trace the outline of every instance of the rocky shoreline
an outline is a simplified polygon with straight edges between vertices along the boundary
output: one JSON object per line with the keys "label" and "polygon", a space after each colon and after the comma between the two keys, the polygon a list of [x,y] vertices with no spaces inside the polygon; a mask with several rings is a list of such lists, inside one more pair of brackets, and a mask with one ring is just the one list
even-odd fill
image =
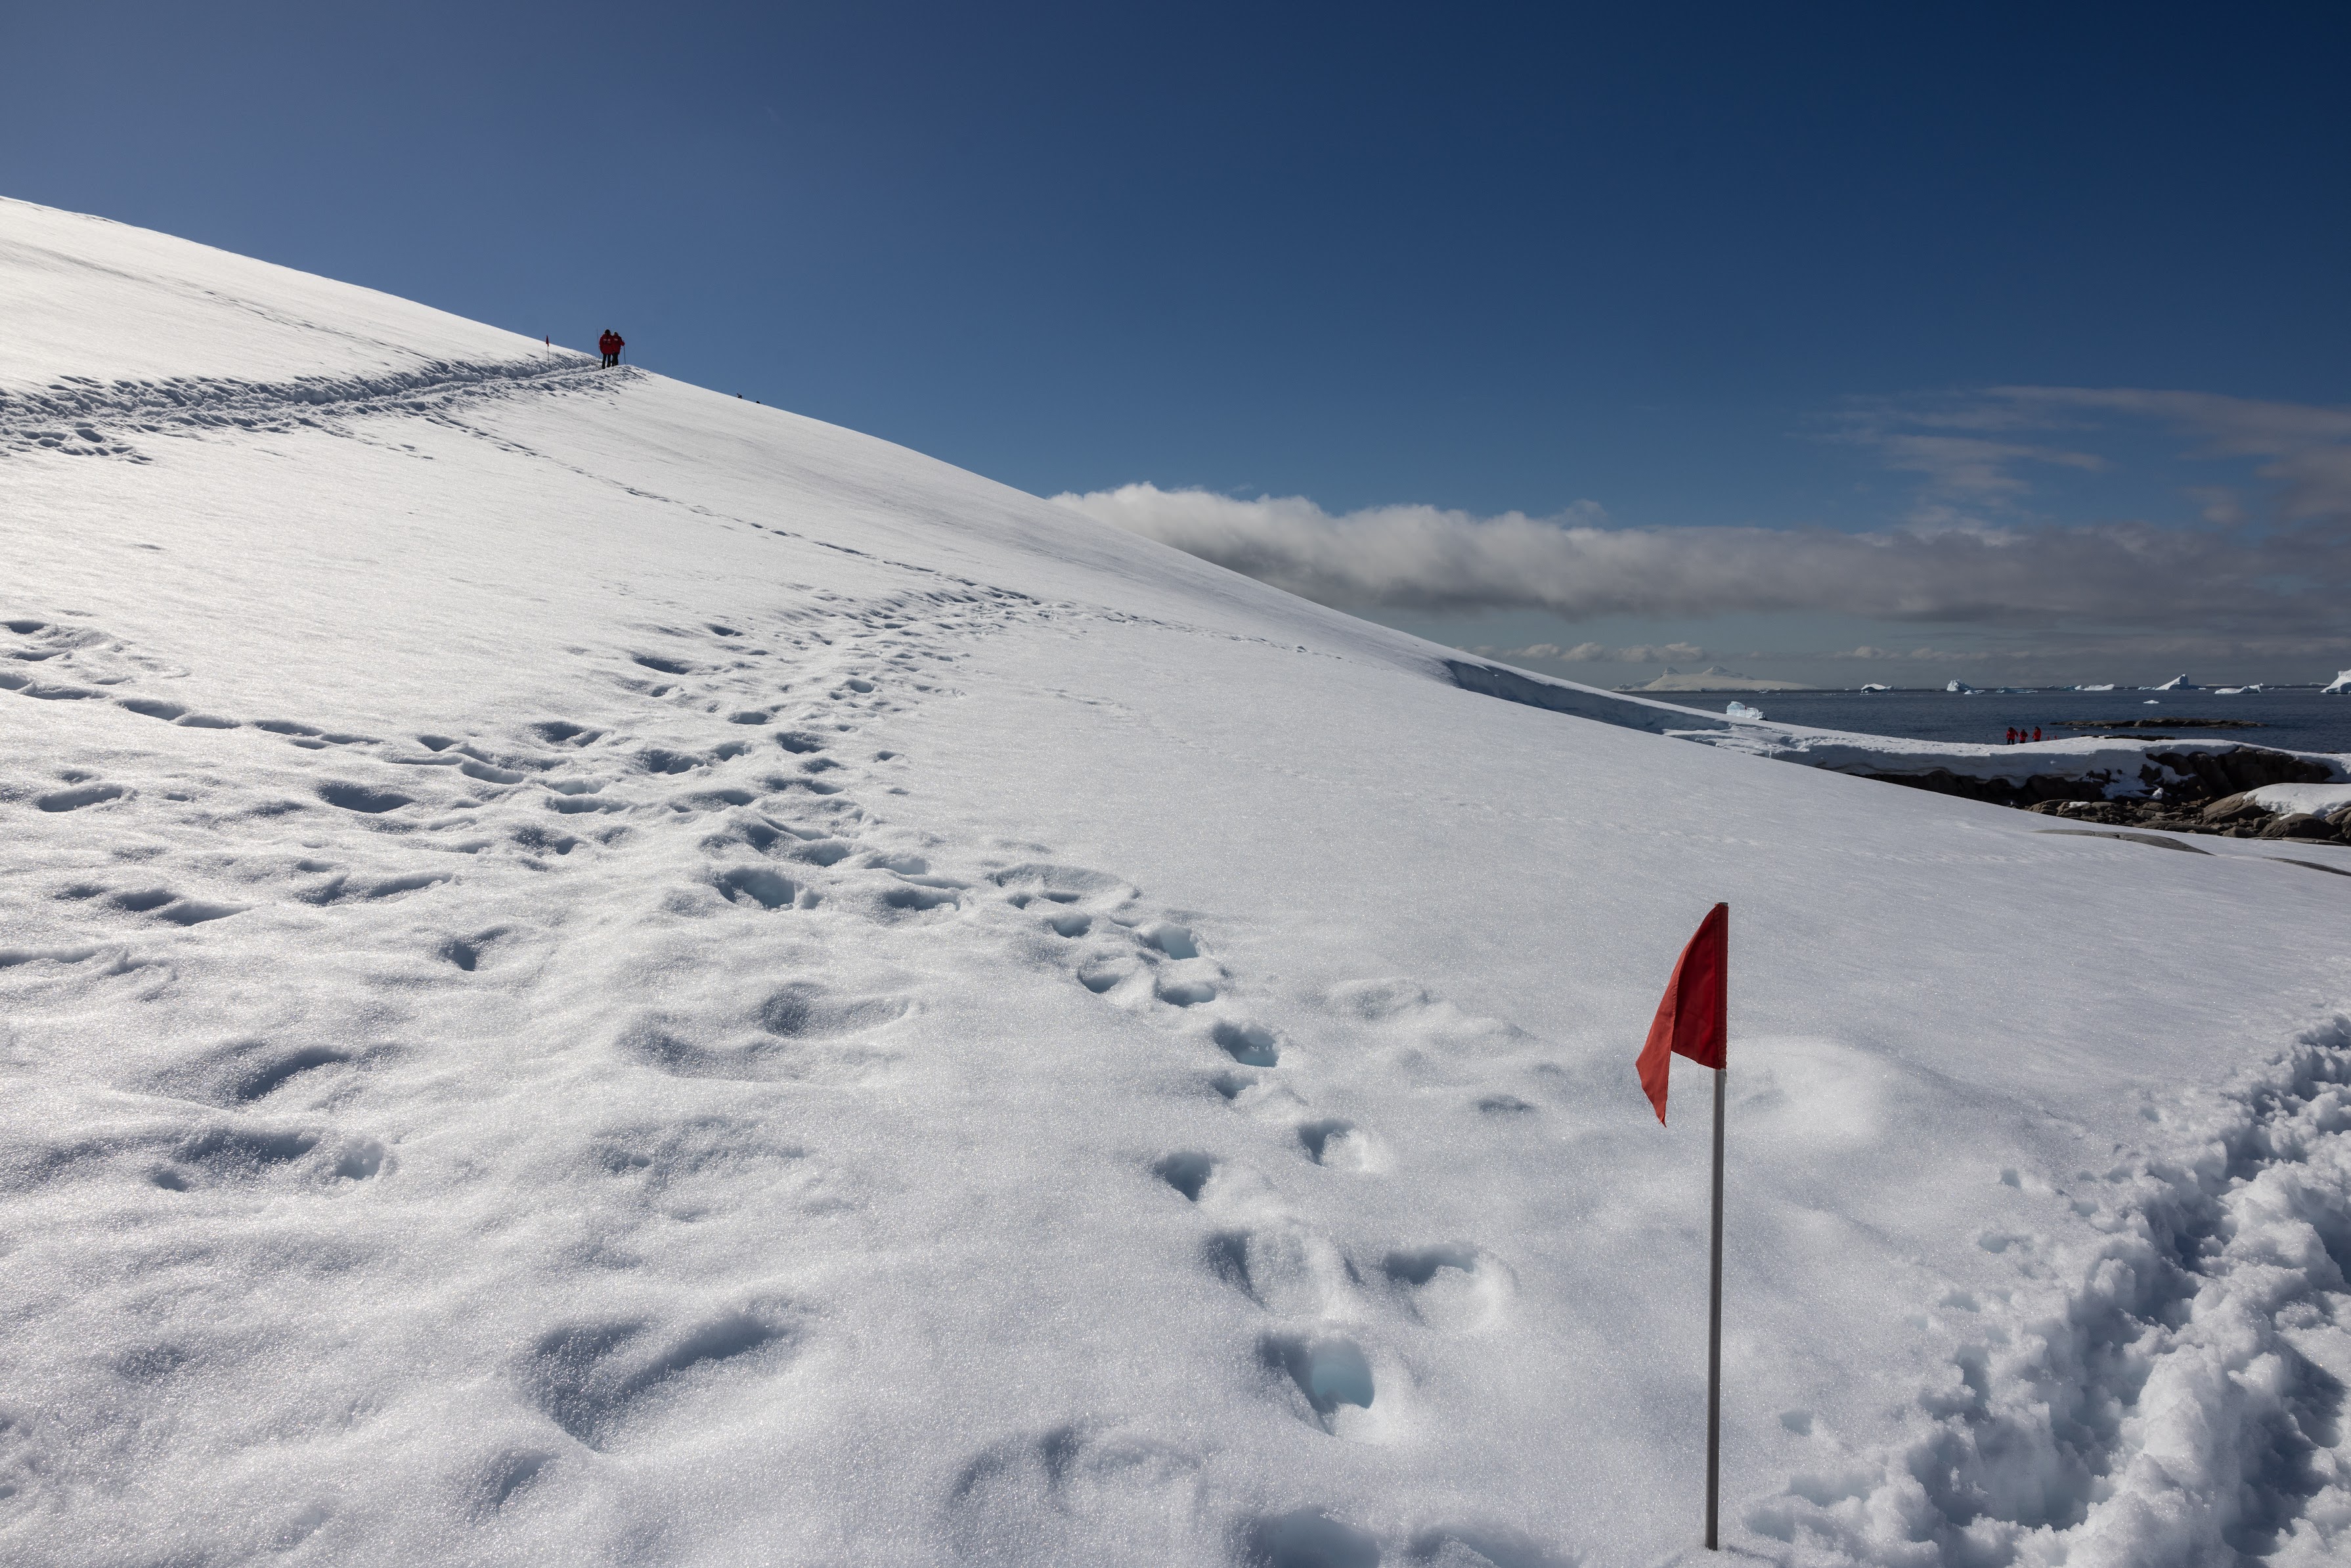
{"label": "rocky shoreline", "polygon": [[2059,725],[2126,733],[2079,736],[2031,746],[1941,745],[1769,724],[1745,714],[1716,715],[1627,694],[1610,693],[1483,663],[1447,659],[1442,669],[1461,689],[1546,710],[1944,795],[2034,811],[2095,831],[2132,829],[2351,845],[2351,805],[2328,805],[2324,812],[2283,810],[2252,799],[2252,792],[2280,785],[2346,785],[2346,758],[2289,752],[2231,739],[2203,740],[2143,732],[2154,727],[2264,728],[2253,720],[2121,717]]}
{"label": "rocky shoreline", "polygon": [[2116,799],[2106,794],[2114,780],[2102,774],[2071,778],[2039,773],[2019,780],[1970,778],[1941,768],[1920,773],[1876,772],[1865,775],[1877,780],[2034,811],[2078,823],[2241,837],[2351,844],[2351,805],[2325,814],[2274,812],[2251,799],[2251,792],[2273,784],[2333,782],[2328,767],[2308,757],[2241,745],[2225,750],[2149,752],[2138,780],[2146,795]]}
{"label": "rocky shoreline", "polygon": [[2026,809],[2079,822],[2239,837],[2351,844],[2351,805],[2328,814],[2273,812],[2240,792],[2192,807],[2167,800],[2047,801]]}

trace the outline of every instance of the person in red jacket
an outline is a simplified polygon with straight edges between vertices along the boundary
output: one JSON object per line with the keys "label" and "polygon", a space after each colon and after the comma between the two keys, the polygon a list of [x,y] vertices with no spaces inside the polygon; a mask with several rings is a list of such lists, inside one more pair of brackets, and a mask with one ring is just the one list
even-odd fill
{"label": "person in red jacket", "polygon": [[625,346],[624,339],[607,327],[598,340],[602,358],[601,363],[604,368],[613,367],[619,363],[620,352]]}

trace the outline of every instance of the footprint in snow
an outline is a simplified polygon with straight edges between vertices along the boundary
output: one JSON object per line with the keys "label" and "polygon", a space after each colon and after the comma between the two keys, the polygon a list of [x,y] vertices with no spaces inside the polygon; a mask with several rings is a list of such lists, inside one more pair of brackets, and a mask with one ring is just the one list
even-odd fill
{"label": "footprint in snow", "polygon": [[713,880],[721,894],[736,904],[770,910],[813,909],[820,898],[815,889],[803,887],[768,865],[742,866],[720,873]]}
{"label": "footprint in snow", "polygon": [[773,992],[745,1024],[731,1026],[660,1018],[642,1019],[624,1029],[615,1041],[622,1052],[672,1076],[756,1082],[854,1082],[873,1076],[896,1058],[870,1039],[910,1012],[910,1004],[901,997],[842,996],[810,982],[796,982]]}
{"label": "footprint in snow", "polygon": [[772,1376],[793,1360],[802,1335],[796,1315],[780,1306],[758,1302],[669,1330],[635,1319],[592,1322],[559,1328],[543,1334],[521,1358],[516,1379],[548,1418],[584,1446],[600,1450],[628,1446],[632,1439],[653,1436],[669,1422],[689,1422],[708,1406],[764,1376]]}
{"label": "footprint in snow", "polygon": [[497,941],[509,935],[507,927],[491,927],[467,937],[449,936],[436,947],[436,955],[465,973],[475,972],[483,959]]}
{"label": "footprint in snow", "polygon": [[1221,1521],[1203,1503],[1205,1463],[1199,1455],[1155,1434],[1102,1422],[1080,1422],[1036,1434],[1024,1432],[986,1446],[965,1466],[947,1493],[952,1560],[973,1566],[1101,1562],[1102,1541],[1116,1541],[1121,1561],[1141,1563],[1224,1562],[1229,1555]]}
{"label": "footprint in snow", "polygon": [[107,782],[91,782],[78,784],[36,797],[35,803],[39,810],[54,813],[67,812],[123,798],[127,792],[123,787]]}
{"label": "footprint in snow", "polygon": [[1205,979],[1169,976],[1162,976],[1154,982],[1154,994],[1159,1000],[1178,1008],[1190,1008],[1215,1000],[1218,993],[1215,985]]}
{"label": "footprint in snow", "polygon": [[298,1083],[315,1087],[346,1069],[377,1053],[355,1048],[315,1042],[292,1046],[260,1038],[236,1040],[177,1062],[145,1081],[142,1086],[155,1092],[232,1110],[242,1109]]}
{"label": "footprint in snow", "polygon": [[189,898],[162,887],[123,891],[105,900],[110,907],[131,913],[152,915],[156,918],[183,926],[193,926],[232,916],[250,907]]}
{"label": "footprint in snow", "polygon": [[1217,1167],[1213,1156],[1202,1153],[1186,1151],[1166,1155],[1152,1166],[1153,1174],[1189,1201],[1198,1203],[1208,1181]]}
{"label": "footprint in snow", "polygon": [[1038,901],[1066,905],[1084,905],[1099,910],[1115,907],[1136,896],[1133,885],[1104,873],[1081,868],[1043,862],[1024,862],[992,873],[989,880],[1007,893],[1007,902],[1018,909]]}
{"label": "footprint in snow", "polygon": [[1343,1335],[1311,1336],[1276,1333],[1264,1336],[1259,1343],[1259,1360],[1269,1369],[1286,1375],[1311,1412],[1313,1422],[1326,1431],[1337,1431],[1337,1415],[1343,1406],[1369,1409],[1376,1396],[1374,1374],[1366,1354],[1355,1342]]}
{"label": "footprint in snow", "polygon": [[334,1136],[314,1127],[288,1127],[246,1122],[213,1123],[169,1140],[147,1172],[150,1184],[169,1192],[187,1192],[204,1187],[247,1185],[277,1179],[305,1181],[330,1190],[342,1182],[371,1180],[388,1169],[390,1155],[378,1140],[361,1136]]}
{"label": "footprint in snow", "polygon": [[[1246,1560],[1251,1568],[1378,1568],[1384,1558],[1377,1538],[1334,1519],[1321,1509],[1303,1509],[1255,1521],[1248,1531]],[[1515,1560],[1503,1558],[1496,1563],[1520,1568]]]}
{"label": "footprint in snow", "polygon": [[1376,1150],[1370,1137],[1353,1124],[1343,1118],[1324,1118],[1301,1124],[1296,1130],[1299,1144],[1315,1164],[1327,1167],[1361,1172],[1373,1168]]}
{"label": "footprint in snow", "polygon": [[413,803],[414,798],[394,790],[347,781],[329,780],[318,786],[319,797],[330,805],[360,814],[381,815]]}
{"label": "footprint in snow", "polygon": [[1272,1031],[1260,1026],[1229,1020],[1219,1020],[1212,1026],[1211,1038],[1216,1045],[1239,1065],[1259,1068],[1271,1068],[1278,1064],[1280,1055],[1278,1039]]}
{"label": "footprint in snow", "polygon": [[1457,1242],[1389,1251],[1382,1262],[1382,1273],[1392,1288],[1402,1295],[1414,1317],[1426,1325],[1449,1332],[1465,1333],[1490,1327],[1503,1316],[1515,1291],[1515,1277],[1500,1260],[1480,1247]]}

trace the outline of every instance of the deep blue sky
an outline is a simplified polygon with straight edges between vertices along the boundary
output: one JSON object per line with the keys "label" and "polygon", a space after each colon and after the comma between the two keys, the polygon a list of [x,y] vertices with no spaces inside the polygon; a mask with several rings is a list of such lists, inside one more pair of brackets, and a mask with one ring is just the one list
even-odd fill
{"label": "deep blue sky", "polygon": [[[1917,472],[1888,467],[1880,434],[1884,402],[2010,384],[2169,389],[2329,406],[2351,399],[2351,6],[1977,5],[15,5],[0,26],[0,192],[152,226],[584,347],[609,322],[644,366],[884,435],[1039,493],[1152,483],[1311,497],[1334,512],[1395,502],[1547,515],[1588,497],[1615,524],[1886,527],[1918,504]],[[2095,484],[2033,490],[2039,521],[2193,520],[2175,474],[2120,460]],[[2174,462],[2178,444],[2143,429],[2129,438]]]}

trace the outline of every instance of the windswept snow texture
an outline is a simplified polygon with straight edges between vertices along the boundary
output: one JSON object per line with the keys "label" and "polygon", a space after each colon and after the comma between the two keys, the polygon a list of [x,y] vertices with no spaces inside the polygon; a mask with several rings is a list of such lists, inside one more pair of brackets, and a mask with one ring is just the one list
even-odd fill
{"label": "windswept snow texture", "polygon": [[1903,1564],[2325,1563],[2351,1551],[2344,1434],[2351,1108],[2344,852],[2215,839],[2195,855],[1601,721],[1573,687],[1552,711],[1464,689],[1444,655],[887,444],[116,225],[0,204],[0,1559],[12,1563],[1614,1564],[1700,1558],[1708,1127],[1702,1076],[1680,1076],[1660,1130],[1632,1064],[1674,955],[1714,900],[1734,910],[1725,1473],[1727,1543],[1764,1562]]}

